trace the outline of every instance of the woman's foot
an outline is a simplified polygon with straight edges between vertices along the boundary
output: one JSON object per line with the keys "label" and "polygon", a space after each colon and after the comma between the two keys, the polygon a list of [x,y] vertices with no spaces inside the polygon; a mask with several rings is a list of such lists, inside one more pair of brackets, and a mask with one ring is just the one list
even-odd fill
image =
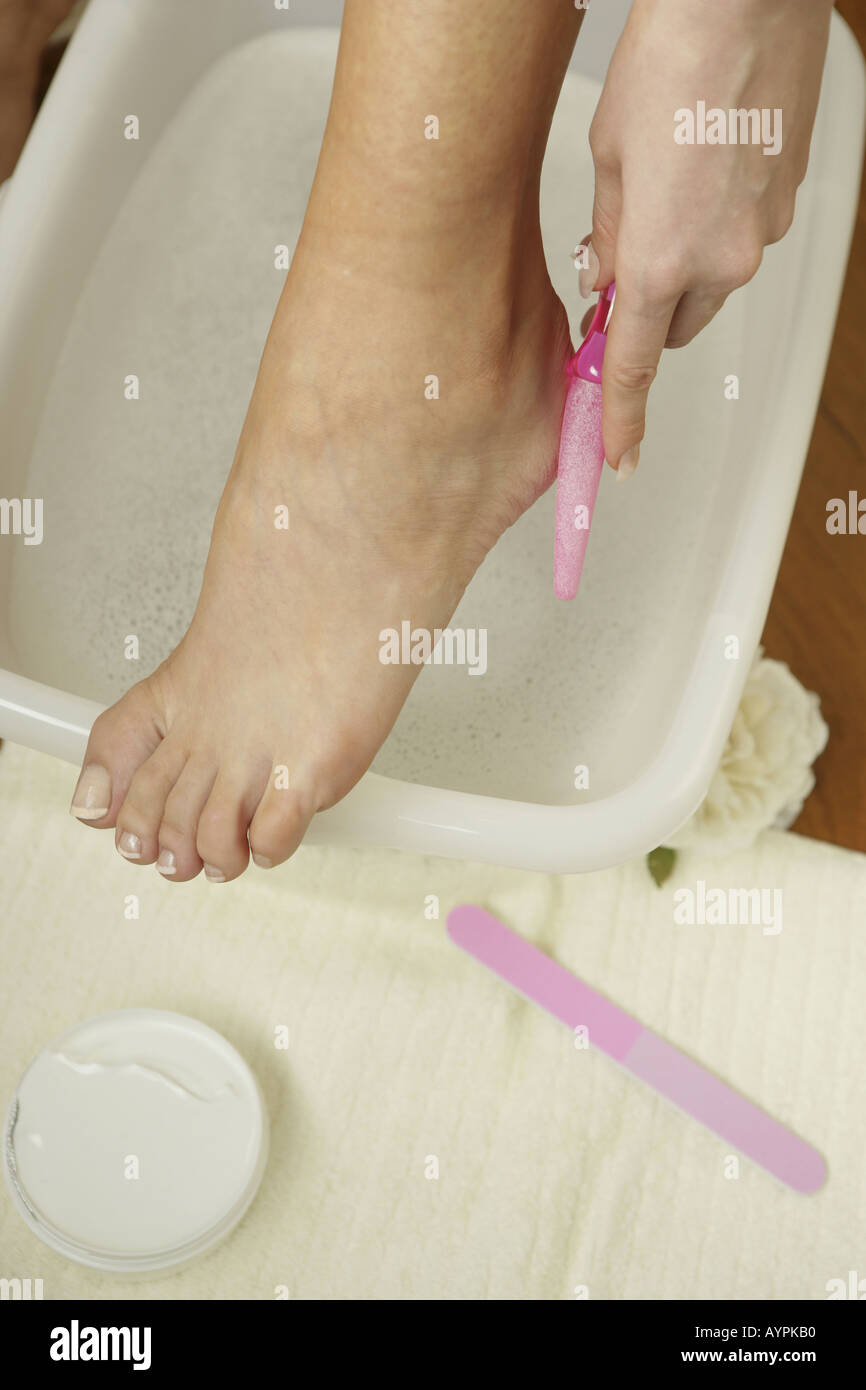
{"label": "woman's foot", "polygon": [[298,846],[314,813],[341,799],[367,769],[392,726],[420,667],[380,662],[382,629],[445,628],[471,576],[491,546],[552,481],[565,384],[562,367],[570,345],[565,315],[546,274],[537,229],[510,237],[505,258],[492,246],[483,282],[475,265],[446,272],[434,246],[401,267],[397,247],[385,259],[387,278],[380,277],[358,243],[313,229],[306,228],[272,326],[233,467],[218,509],[199,603],[187,634],[169,658],[94,723],[72,812],[98,828],[114,828],[118,852],[137,864],[155,864],[176,883],[204,871],[213,882],[234,879],[246,868],[250,852],[262,868],[282,863]]}
{"label": "woman's foot", "polygon": [[267,343],[231,473],[218,510],[201,595],[190,629],[170,659],[95,722],[72,810],[97,828],[114,828],[119,853],[139,864],[156,864],[177,883],[204,871],[215,882],[236,878],[252,856],[264,867],[282,862],[297,848],[314,813],[341,799],[364,773],[390,730],[420,667],[380,662],[383,629],[443,628],[486,551],[552,481],[565,391],[566,317],[547,276],[538,219],[540,171],[552,114],[580,18],[557,0],[475,1],[471,9],[445,0],[396,7],[387,0],[347,0],[331,109],[303,230]]}

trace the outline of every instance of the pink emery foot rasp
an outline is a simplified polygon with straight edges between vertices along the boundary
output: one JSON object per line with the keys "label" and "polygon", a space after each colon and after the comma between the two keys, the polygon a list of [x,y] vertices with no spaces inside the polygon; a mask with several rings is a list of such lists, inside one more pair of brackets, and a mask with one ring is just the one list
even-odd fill
{"label": "pink emery foot rasp", "polygon": [[814,1193],[824,1184],[827,1174],[823,1157],[809,1144],[651,1030],[605,998],[487,912],[473,905],[461,905],[450,912],[446,928],[452,941],[534,1003],[573,1029],[585,1025],[591,1045],[603,1052],[643,1082],[798,1193]]}
{"label": "pink emery foot rasp", "polygon": [[557,466],[554,570],[554,592],[559,599],[573,599],[577,593],[603,464],[601,373],[608,326],[615,296],[615,286],[613,282],[599,297],[588,333],[567,368],[570,380],[563,416]]}

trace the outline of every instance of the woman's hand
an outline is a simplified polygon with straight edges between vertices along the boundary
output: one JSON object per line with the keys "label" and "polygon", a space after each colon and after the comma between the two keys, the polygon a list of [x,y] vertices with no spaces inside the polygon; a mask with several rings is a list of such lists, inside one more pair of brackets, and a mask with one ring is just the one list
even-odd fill
{"label": "woman's hand", "polygon": [[[730,292],[746,283],[757,272],[765,246],[779,240],[791,225],[797,188],[805,174],[826,49],[833,0],[636,0],[613,57],[589,134],[595,169],[595,197],[589,268],[580,273],[583,293],[617,280],[617,291],[603,367],[605,457],[626,474],[633,471],[644,432],[647,397],[663,347],[684,346],[712,319]],[[696,143],[708,127],[698,118],[700,102],[710,120],[712,107],[735,112],[756,109],[763,114],[763,131],[743,120],[736,125],[741,142],[749,124],[750,143]],[[684,112],[694,112],[693,131]]]}

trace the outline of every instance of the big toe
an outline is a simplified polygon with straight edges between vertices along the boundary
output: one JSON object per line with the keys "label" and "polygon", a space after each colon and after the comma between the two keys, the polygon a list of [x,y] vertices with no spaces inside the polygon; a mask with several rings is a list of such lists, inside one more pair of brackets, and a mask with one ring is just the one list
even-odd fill
{"label": "big toe", "polygon": [[157,749],[162,737],[159,725],[159,711],[148,681],[135,686],[114,705],[100,715],[92,726],[81,770],[70,807],[71,814],[83,822],[96,828],[113,828],[133,777],[140,766]]}

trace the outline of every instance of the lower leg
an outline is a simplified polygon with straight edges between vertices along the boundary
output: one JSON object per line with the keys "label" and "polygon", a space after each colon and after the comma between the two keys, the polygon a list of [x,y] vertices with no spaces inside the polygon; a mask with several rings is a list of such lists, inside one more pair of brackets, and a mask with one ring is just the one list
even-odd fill
{"label": "lower leg", "polygon": [[[420,276],[443,281],[469,264],[487,270],[481,286],[505,292],[514,286],[517,241],[538,232],[538,181],[550,123],[561,83],[580,23],[580,14],[559,0],[522,0],[503,6],[500,0],[433,0],[433,4],[413,0],[396,7],[388,0],[347,0],[329,121],[299,249],[317,245],[335,229],[361,253],[379,260],[382,248],[397,244],[403,254],[414,245],[426,248],[434,230],[440,243],[435,264],[416,263],[408,287],[414,289]],[[500,278],[511,271],[510,284]]]}

